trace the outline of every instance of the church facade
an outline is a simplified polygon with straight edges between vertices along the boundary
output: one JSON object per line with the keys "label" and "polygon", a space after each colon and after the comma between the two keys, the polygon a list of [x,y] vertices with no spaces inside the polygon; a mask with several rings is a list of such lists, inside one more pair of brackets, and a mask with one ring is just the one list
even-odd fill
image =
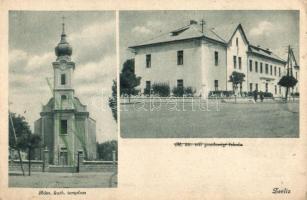
{"label": "church facade", "polygon": [[[241,24],[230,30],[218,32],[218,27],[214,29],[202,25],[192,19],[188,25],[177,29],[142,43],[134,45],[128,48],[134,53],[135,67],[135,71],[136,75],[141,77],[141,83],[138,89],[144,91],[145,88],[150,89],[153,84],[158,83],[168,84],[171,89],[175,87],[191,87],[196,90],[196,95],[206,96],[212,91],[233,91],[233,84],[229,82],[229,78],[233,71],[239,72],[245,74],[245,80],[239,87],[239,91],[248,93],[255,90],[265,92],[270,92],[276,97],[280,97],[284,95],[285,89],[280,87],[278,83],[281,77],[287,73],[287,58],[281,58],[269,49],[254,45],[249,41],[245,33]],[[290,71],[299,82],[299,67],[293,54],[289,58],[291,64]],[[297,84],[291,92],[299,92],[299,84]]]}
{"label": "church facade", "polygon": [[[52,63],[54,72],[53,87],[53,96],[46,105],[43,106],[40,114],[41,118],[34,122],[34,133],[38,134],[42,137],[42,142],[49,154],[49,163],[55,165],[67,165],[71,166],[76,165],[78,154],[82,153],[84,158],[87,160],[92,160],[96,159],[96,121],[89,116],[86,105],[83,105],[74,93],[73,80],[73,75],[75,68],[75,63],[71,60],[72,48],[67,41],[63,22],[63,28],[60,41],[56,47],[55,46],[56,61]],[[43,158],[43,150],[37,154],[40,159]]]}

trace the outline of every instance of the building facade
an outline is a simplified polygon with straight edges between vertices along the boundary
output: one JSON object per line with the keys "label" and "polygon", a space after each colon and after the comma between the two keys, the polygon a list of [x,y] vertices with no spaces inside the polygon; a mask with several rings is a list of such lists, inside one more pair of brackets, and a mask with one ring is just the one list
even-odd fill
{"label": "building facade", "polygon": [[[192,20],[189,25],[167,33],[149,41],[129,47],[131,51],[135,54],[135,73],[142,78],[139,89],[150,88],[153,83],[165,83],[172,87],[193,87],[196,91],[196,95],[202,95],[207,96],[210,91],[233,91],[233,84],[228,80],[233,71],[241,72],[245,74],[245,80],[239,87],[241,92],[251,92],[255,90],[265,92],[269,92],[276,96],[283,96],[285,91],[277,84],[281,77],[287,73],[286,60],[281,58],[268,49],[253,45],[248,40],[240,23],[229,36],[221,36],[215,31],[201,25]],[[290,56],[291,62],[290,70],[299,81],[299,68],[296,62],[294,55]],[[298,83],[292,92],[298,92]]]}
{"label": "building facade", "polygon": [[[34,125],[34,133],[41,135],[42,141],[45,148],[49,153],[49,163],[56,165],[76,165],[78,153],[83,153],[84,158],[88,160],[92,160],[96,159],[96,121],[90,118],[86,106],[82,104],[78,98],[74,96],[73,79],[73,74],[75,67],[75,63],[71,61],[72,48],[66,40],[66,35],[64,31],[64,23],[60,43],[55,48],[55,53],[57,57],[56,61],[52,63],[54,72],[53,89],[53,96],[46,105],[43,106],[40,114],[41,118],[36,121]],[[43,151],[40,151],[37,156],[42,160]]]}

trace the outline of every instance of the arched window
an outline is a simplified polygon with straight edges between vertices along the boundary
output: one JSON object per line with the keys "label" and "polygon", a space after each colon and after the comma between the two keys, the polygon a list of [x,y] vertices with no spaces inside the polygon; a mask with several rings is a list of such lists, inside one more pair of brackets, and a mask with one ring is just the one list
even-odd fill
{"label": "arched window", "polygon": [[61,74],[61,85],[65,85],[66,83],[66,78],[65,74]]}

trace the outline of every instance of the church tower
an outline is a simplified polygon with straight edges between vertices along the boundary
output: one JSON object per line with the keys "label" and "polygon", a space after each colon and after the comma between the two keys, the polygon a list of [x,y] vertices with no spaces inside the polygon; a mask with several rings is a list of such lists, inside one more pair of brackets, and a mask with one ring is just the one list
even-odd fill
{"label": "church tower", "polygon": [[[73,75],[75,68],[75,63],[71,61],[72,52],[72,48],[67,41],[64,21],[62,27],[62,32],[60,41],[55,48],[56,61],[52,62],[54,75],[53,82],[53,96],[45,106],[43,106],[40,119],[35,122],[34,127],[34,132],[41,135],[44,145],[49,152],[49,162],[55,165],[72,166],[76,166],[78,152],[82,152],[85,159],[88,160],[92,160],[96,158],[96,121],[89,117],[89,113],[86,108],[74,94],[73,79]],[[40,154],[40,159],[42,156],[42,151]]]}

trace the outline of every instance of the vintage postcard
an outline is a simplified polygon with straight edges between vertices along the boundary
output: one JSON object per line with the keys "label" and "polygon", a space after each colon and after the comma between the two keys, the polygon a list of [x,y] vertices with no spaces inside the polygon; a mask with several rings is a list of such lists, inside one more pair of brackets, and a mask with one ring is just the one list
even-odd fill
{"label": "vintage postcard", "polygon": [[52,187],[61,188],[75,187],[80,188],[117,187],[117,134],[116,115],[112,116],[116,110],[109,106],[116,102],[116,95],[112,98],[112,85],[116,79],[115,11],[76,12],[30,11],[9,11],[9,80],[9,111],[8,115],[9,127],[9,160],[8,164],[9,187],[46,188]]}
{"label": "vintage postcard", "polygon": [[[299,137],[299,75],[300,71],[299,58],[299,10],[267,11],[252,10],[186,11],[120,11],[120,39],[123,67],[120,75],[121,113],[121,137],[153,138],[157,137],[170,138],[210,137],[227,138],[239,137],[258,138]],[[135,73],[134,77],[129,76],[128,68]]]}
{"label": "vintage postcard", "polygon": [[0,200],[26,199],[134,199],[188,200],[193,199],[227,200],[280,199],[307,200],[306,80],[307,52],[307,2],[303,0],[287,1],[267,0],[243,2],[239,0],[226,1],[192,0],[150,1],[140,0],[116,1],[112,0],[70,1],[4,1],[0,5],[0,46],[1,65],[0,72],[0,128],[1,132],[0,145]]}

